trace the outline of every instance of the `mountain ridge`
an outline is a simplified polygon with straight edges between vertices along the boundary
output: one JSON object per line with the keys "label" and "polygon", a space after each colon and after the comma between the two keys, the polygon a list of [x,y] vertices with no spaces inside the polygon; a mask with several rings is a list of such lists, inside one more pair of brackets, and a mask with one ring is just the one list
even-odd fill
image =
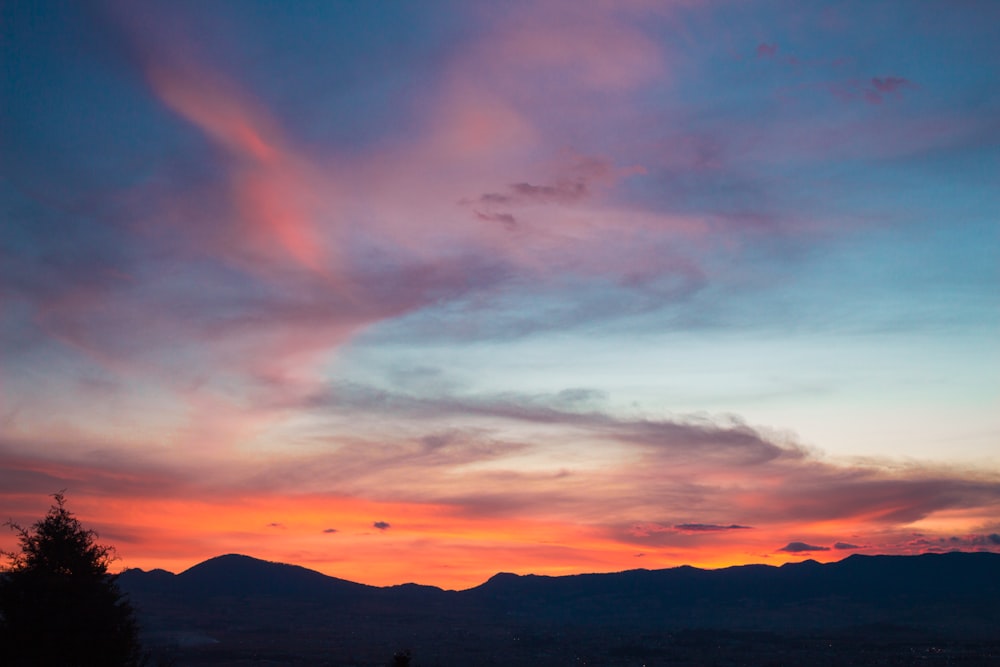
{"label": "mountain ridge", "polygon": [[261,656],[270,655],[272,664],[323,664],[333,647],[345,664],[380,665],[400,647],[409,647],[429,665],[488,664],[533,665],[576,665],[585,653],[594,663],[610,665],[661,664],[663,656],[686,656],[681,664],[704,664],[708,655],[730,655],[732,665],[765,665],[764,656],[779,652],[794,664],[826,664],[832,645],[845,664],[912,664],[914,646],[922,646],[928,665],[947,664],[954,655],[937,653],[941,645],[987,659],[960,664],[1000,664],[989,660],[1000,657],[1000,553],[954,552],[944,554],[853,556],[832,563],[802,562],[780,565],[736,566],[712,570],[690,567],[552,576],[498,573],[479,585],[459,592],[418,584],[375,587],[339,579],[306,568],[233,554],[206,560],[176,575],[162,570],[125,570],[117,580],[135,606],[150,641],[177,646],[190,665],[260,665]]}
{"label": "mountain ridge", "polygon": [[295,572],[298,576],[316,581],[327,580],[340,584],[372,590],[391,590],[405,587],[462,593],[478,590],[498,583],[519,580],[539,581],[578,580],[582,578],[627,576],[637,573],[685,573],[698,577],[698,573],[801,572],[803,568],[825,568],[868,561],[873,562],[912,563],[919,559],[970,557],[995,560],[1000,567],[1000,553],[981,551],[957,551],[902,555],[890,554],[853,554],[840,560],[824,563],[811,559],[774,565],[759,563],[735,565],[718,568],[703,568],[686,564],[665,568],[637,568],[608,572],[590,572],[562,575],[524,574],[502,571],[496,573],[478,585],[463,589],[449,589],[413,581],[381,586],[351,581],[295,564],[267,560],[243,554],[232,553],[211,557],[177,573],[161,568],[146,570],[139,568],[127,568],[116,576],[128,583],[138,578],[161,578],[202,579],[207,575],[232,574],[234,570],[255,570],[258,574],[268,570],[272,575],[279,572],[288,575]]}

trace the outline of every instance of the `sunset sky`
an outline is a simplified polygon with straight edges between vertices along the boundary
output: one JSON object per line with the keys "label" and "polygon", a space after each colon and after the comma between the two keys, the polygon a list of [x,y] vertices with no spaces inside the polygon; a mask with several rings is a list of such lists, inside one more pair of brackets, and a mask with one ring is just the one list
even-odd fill
{"label": "sunset sky", "polygon": [[5,2],[0,10],[0,518],[31,524],[64,489],[68,508],[118,550],[118,566],[182,570],[215,555],[238,552],[379,586],[412,581],[450,588],[473,587],[498,571],[545,574],[840,559],[850,554],[1000,549],[1000,2],[965,0],[822,2],[725,0],[466,2],[121,2]]}

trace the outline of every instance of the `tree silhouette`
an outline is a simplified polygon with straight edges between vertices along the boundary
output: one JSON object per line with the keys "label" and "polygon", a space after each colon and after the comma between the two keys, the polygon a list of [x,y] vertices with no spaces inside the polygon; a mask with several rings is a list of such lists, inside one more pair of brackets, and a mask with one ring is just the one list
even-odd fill
{"label": "tree silhouette", "polygon": [[391,663],[391,667],[408,667],[411,665],[412,655],[411,651],[408,649],[395,652]]}
{"label": "tree silhouette", "polygon": [[114,558],[112,547],[96,544],[96,532],[84,529],[78,519],[66,509],[63,493],[57,493],[46,516],[27,529],[13,522],[7,524],[18,536],[20,552],[4,553],[9,562],[0,578],[0,664],[15,666],[62,667],[129,667],[143,663],[133,608],[119,590],[107,567]]}

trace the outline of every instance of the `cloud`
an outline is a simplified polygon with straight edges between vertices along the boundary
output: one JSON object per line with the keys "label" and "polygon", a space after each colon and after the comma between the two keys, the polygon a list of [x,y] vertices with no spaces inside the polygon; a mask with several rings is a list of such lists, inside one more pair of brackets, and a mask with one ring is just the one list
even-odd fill
{"label": "cloud", "polygon": [[276,522],[272,522],[267,524],[268,529],[269,528],[275,528],[286,529],[286,526],[282,523]]}
{"label": "cloud", "polygon": [[834,544],[833,548],[837,550],[845,550],[856,549],[861,548],[857,545],[839,541]]}
{"label": "cloud", "polygon": [[588,189],[586,183],[581,181],[559,183],[552,185],[535,185],[525,182],[517,183],[510,185],[507,194],[489,193],[480,196],[479,201],[483,203],[511,205],[544,204],[553,203],[568,204],[584,199],[588,194]]}
{"label": "cloud", "polygon": [[751,465],[782,457],[799,458],[804,454],[794,442],[776,442],[736,418],[726,417],[715,420],[697,414],[672,418],[622,418],[593,408],[590,402],[597,393],[577,390],[569,393],[533,394],[513,392],[474,396],[436,396],[403,394],[354,383],[340,383],[306,399],[311,406],[352,413],[362,411],[374,414],[403,414],[415,418],[432,419],[465,416],[489,417],[506,421],[573,427],[601,438],[626,442],[647,449],[651,456],[696,455],[703,460],[718,458],[730,463]]}
{"label": "cloud", "polygon": [[490,213],[477,210],[475,212],[477,217],[481,220],[489,222],[497,222],[503,225],[506,229],[511,230],[515,229],[517,226],[517,220],[512,214],[506,213]]}
{"label": "cloud", "polygon": [[756,49],[756,54],[758,58],[768,58],[772,57],[776,54],[778,49],[777,44],[771,43],[772,44],[760,43]]}
{"label": "cloud", "polygon": [[290,261],[302,268],[319,273],[326,273],[331,259],[322,235],[316,224],[319,217],[334,220],[333,204],[338,196],[331,187],[321,200],[312,185],[322,177],[288,148],[275,123],[231,82],[201,65],[162,58],[149,64],[147,72],[151,87],[167,107],[200,129],[229,154],[231,179],[230,200],[233,234],[229,240],[239,242],[237,248],[280,261]]}
{"label": "cloud", "polygon": [[518,227],[518,219],[507,209],[537,206],[569,206],[581,203],[592,196],[594,185],[609,186],[625,175],[635,173],[636,169],[617,169],[608,161],[602,158],[577,156],[573,155],[564,159],[553,182],[538,184],[526,181],[512,183],[501,191],[488,192],[471,199],[464,198],[458,203],[474,206],[473,211],[478,219],[489,222],[499,222],[506,230],[513,230]]}
{"label": "cloud", "polygon": [[828,88],[833,95],[845,101],[862,100],[873,105],[883,104],[887,96],[896,96],[902,89],[915,87],[913,83],[907,79],[900,77],[890,76],[883,78],[875,77],[867,81],[855,79],[828,84]]}
{"label": "cloud", "polygon": [[871,85],[880,93],[893,93],[905,87],[911,87],[913,84],[905,78],[899,77],[892,76],[883,78],[871,78]]}
{"label": "cloud", "polygon": [[[518,516],[534,507],[567,520],[582,513],[620,539],[668,544],[685,536],[751,533],[737,526],[753,526],[762,536],[775,524],[842,521],[879,530],[915,522],[940,512],[1000,507],[1000,488],[989,479],[924,465],[894,471],[877,465],[848,465],[829,462],[798,443],[794,436],[747,424],[731,416],[677,415],[659,418],[611,413],[602,395],[579,390],[549,394],[413,394],[339,382],[325,391],[305,397],[304,405],[329,417],[350,418],[351,429],[331,437],[337,448],[308,462],[297,460],[275,465],[243,482],[250,488],[265,489],[330,487],[385,499],[443,503],[465,516]],[[718,516],[740,516],[744,522],[728,524],[684,521],[685,508],[697,506]],[[586,447],[593,461],[580,465],[570,453]],[[388,414],[407,423],[405,431],[387,421]],[[500,483],[509,491],[501,494],[485,491]],[[374,428],[378,438],[356,435]],[[641,494],[620,492],[624,488],[643,489]],[[451,423],[462,427],[442,430],[439,425]],[[732,487],[733,474],[744,481]]]}
{"label": "cloud", "polygon": [[[584,521],[615,540],[668,545],[694,540],[753,534],[752,540],[765,539],[777,525],[847,522],[854,531],[887,531],[947,511],[991,513],[1000,507],[1000,489],[991,478],[915,464],[902,469],[832,463],[800,445],[792,435],[746,424],[733,416],[677,415],[657,416],[614,413],[605,394],[578,388],[552,393],[414,394],[351,383],[334,383],[317,392],[282,397],[267,410],[322,417],[324,425],[308,451],[282,454],[253,464],[230,464],[223,480],[215,479],[204,466],[187,467],[169,458],[142,461],[110,453],[98,463],[86,448],[62,447],[57,461],[43,455],[50,448],[31,441],[10,445],[0,460],[0,477],[16,481],[12,487],[46,493],[55,488],[78,488],[83,475],[88,493],[170,493],[179,488],[187,495],[314,493],[332,493],[380,501],[425,503],[445,507],[453,516],[511,518],[537,513],[562,521]],[[692,506],[714,516],[740,516],[740,523],[702,523],[685,520]],[[994,544],[984,535],[982,546]]]}
{"label": "cloud", "polygon": [[[617,6],[560,2],[546,2],[532,7],[530,20],[519,19],[514,15],[501,22],[491,39],[484,42],[468,63],[491,83],[510,93],[536,89],[547,84],[551,90],[550,99],[573,98],[584,93],[624,93],[664,74],[664,59],[660,44],[648,33],[641,29],[641,17],[656,14],[645,8],[621,9]],[[607,58],[609,52],[615,53],[616,58]]]}
{"label": "cloud", "polygon": [[742,530],[751,529],[751,526],[747,526],[735,524],[725,525],[695,523],[687,523],[683,524],[678,524],[673,527],[680,532],[691,532],[695,533],[702,532],[718,532],[734,530]]}
{"label": "cloud", "polygon": [[339,532],[338,529],[334,528],[327,528],[322,530],[322,533],[327,534],[331,534]]}
{"label": "cloud", "polygon": [[378,530],[382,531],[386,530],[391,527],[389,523],[384,521],[377,521],[372,524],[374,528],[378,529]]}
{"label": "cloud", "polygon": [[823,551],[830,551],[829,547],[812,545],[802,542],[795,541],[789,543],[783,547],[779,548],[778,551],[782,551],[792,553]]}
{"label": "cloud", "polygon": [[642,539],[644,543],[651,543],[659,541],[668,542],[673,541],[669,536],[673,534],[696,535],[714,533],[725,533],[731,531],[749,530],[753,527],[735,524],[725,525],[716,524],[686,523],[670,525],[657,522],[645,522],[635,524],[629,527],[627,532],[631,536],[639,538],[655,538],[651,540]]}
{"label": "cloud", "polygon": [[176,494],[183,496],[194,492],[198,485],[197,465],[190,467],[175,463],[166,467],[156,458],[155,452],[122,454],[121,450],[104,442],[95,442],[90,438],[79,436],[66,438],[50,436],[39,438],[9,439],[0,438],[0,486],[6,494],[21,496],[48,495],[59,489],[66,489],[71,494],[85,494],[100,497],[120,497],[142,498]]}
{"label": "cloud", "polygon": [[[183,403],[197,403],[195,418],[207,416],[201,405],[227,403],[250,414],[271,386],[294,393],[309,384],[322,360],[370,326],[439,305],[482,302],[481,296],[513,284],[510,295],[567,265],[574,272],[605,276],[612,282],[642,272],[646,278],[675,270],[649,242],[626,242],[644,253],[607,252],[607,238],[625,239],[620,222],[641,219],[630,211],[586,211],[602,223],[580,225],[558,213],[530,226],[507,210],[493,210],[490,196],[475,204],[474,215],[491,224],[467,225],[468,211],[455,213],[453,192],[484,192],[497,183],[510,183],[494,195],[511,205],[559,207],[580,204],[627,173],[602,157],[558,156],[540,167],[497,157],[508,143],[558,153],[513,100],[540,65],[574,74],[575,86],[624,90],[661,71],[659,45],[627,21],[588,10],[571,27],[550,16],[552,33],[522,25],[491,26],[490,47],[475,53],[435,88],[429,104],[442,111],[447,132],[421,131],[418,146],[387,145],[385,154],[322,154],[294,134],[300,128],[255,87],[253,77],[236,77],[195,48],[180,12],[168,21],[151,20],[138,9],[126,18],[148,87],[169,114],[156,115],[156,130],[183,136],[187,159],[199,166],[169,165],[129,192],[93,195],[109,209],[56,225],[60,233],[39,233],[40,256],[70,257],[70,264],[23,260],[36,252],[17,253],[19,279],[4,284],[23,284],[37,291],[30,302],[43,336],[23,336],[27,345],[39,337],[54,346],[68,345],[109,368],[150,378]],[[587,304],[561,295],[557,302],[574,307],[567,317],[532,316],[505,331],[607,318],[620,299]],[[614,38],[634,66],[605,62],[598,49],[573,39],[578,34]],[[480,172],[468,169],[465,150],[486,150],[499,166]],[[503,81],[503,93],[484,98],[480,79],[485,70]],[[499,56],[526,76],[508,79],[496,65]],[[663,293],[644,298],[648,309],[663,302]],[[217,442],[232,442],[250,433],[218,435]],[[642,224],[672,230],[665,217]],[[90,219],[122,221],[105,230]],[[680,293],[691,290],[685,267]],[[463,317],[461,331],[470,331],[472,318]],[[257,419],[250,432],[274,417]],[[553,52],[552,38],[567,46]],[[68,241],[84,225],[88,232]]]}
{"label": "cloud", "polygon": [[915,535],[916,539],[911,541],[909,545],[922,547],[932,551],[945,551],[958,548],[972,549],[985,547],[994,548],[1000,545],[1000,534],[992,533],[988,534],[980,534],[956,535],[935,538],[921,535]]}
{"label": "cloud", "polygon": [[[495,206],[568,205],[580,202],[592,196],[595,187],[612,185],[619,180],[627,176],[646,171],[640,167],[616,168],[608,159],[592,156],[570,155],[562,159],[560,166],[556,168],[557,174],[552,182],[539,184],[523,181],[512,183],[501,191],[484,193],[475,198],[472,203]],[[460,203],[470,203],[467,199]]]}

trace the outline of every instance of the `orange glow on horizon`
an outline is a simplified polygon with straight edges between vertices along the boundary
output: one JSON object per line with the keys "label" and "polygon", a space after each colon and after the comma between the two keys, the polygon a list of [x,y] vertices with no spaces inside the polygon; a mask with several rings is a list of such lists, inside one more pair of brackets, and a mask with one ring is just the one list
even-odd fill
{"label": "orange glow on horizon", "polygon": [[[114,568],[166,569],[177,573],[215,556],[234,553],[316,569],[328,575],[370,585],[383,586],[412,582],[450,589],[473,588],[500,571],[551,576],[639,569],[656,569],[687,565],[709,569],[759,563],[778,565],[810,558],[823,562],[839,560],[855,550],[830,550],[800,553],[776,551],[788,529],[782,526],[766,531],[739,531],[740,535],[710,536],[689,540],[690,545],[649,547],[620,541],[589,527],[564,522],[521,519],[481,519],[458,515],[454,508],[441,505],[383,502],[340,496],[304,495],[300,496],[263,496],[195,501],[133,497],[112,498],[88,496],[71,496],[69,506],[86,527],[98,530],[100,543],[114,545],[120,557]],[[0,546],[9,550],[14,544],[10,535]]]}

